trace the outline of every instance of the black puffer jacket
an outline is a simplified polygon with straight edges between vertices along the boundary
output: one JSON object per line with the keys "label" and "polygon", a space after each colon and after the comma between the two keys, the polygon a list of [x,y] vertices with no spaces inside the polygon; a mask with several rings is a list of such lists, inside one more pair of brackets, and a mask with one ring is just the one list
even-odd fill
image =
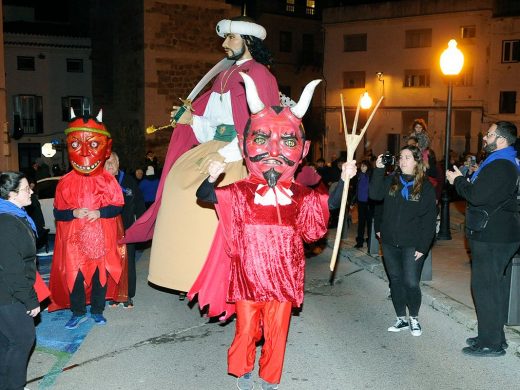
{"label": "black puffer jacket", "polygon": [[28,311],[40,306],[33,286],[36,275],[36,247],[35,238],[30,226],[24,219],[8,214],[1,213],[0,216],[0,287],[0,305],[10,304],[20,302],[24,304]]}
{"label": "black puffer jacket", "polygon": [[435,202],[435,192],[433,187],[429,181],[425,178],[420,195],[416,200],[405,200],[401,195],[401,186],[400,184],[395,194],[391,195],[389,191],[393,176],[384,176],[385,168],[376,168],[373,172],[369,189],[369,195],[371,199],[378,200],[384,200],[380,232],[382,241],[387,244],[400,247],[414,247],[419,252],[426,254],[431,246],[435,233],[437,210]]}

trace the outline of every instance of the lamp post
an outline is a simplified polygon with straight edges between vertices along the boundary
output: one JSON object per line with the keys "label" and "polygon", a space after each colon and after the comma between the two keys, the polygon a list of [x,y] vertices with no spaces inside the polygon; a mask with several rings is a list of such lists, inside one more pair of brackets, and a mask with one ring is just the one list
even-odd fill
{"label": "lamp post", "polygon": [[[450,152],[451,124],[451,113],[453,84],[453,80],[460,72],[464,63],[464,58],[463,54],[457,47],[457,42],[453,39],[448,42],[448,48],[444,50],[440,58],[440,65],[442,73],[448,78],[448,90],[447,101],[446,120],[444,158],[444,168],[446,172],[449,168]],[[437,235],[437,239],[442,240],[451,240],[449,204],[448,183],[447,179],[444,180],[441,198],[441,216],[439,233]]]}

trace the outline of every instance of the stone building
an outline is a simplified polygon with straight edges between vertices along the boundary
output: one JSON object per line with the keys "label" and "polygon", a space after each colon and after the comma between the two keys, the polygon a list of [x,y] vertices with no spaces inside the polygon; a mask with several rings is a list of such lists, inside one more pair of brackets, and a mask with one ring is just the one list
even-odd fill
{"label": "stone building", "polygon": [[442,159],[445,139],[447,96],[447,82],[440,69],[439,59],[449,40],[455,38],[466,59],[461,75],[454,82],[451,148],[458,154],[470,151],[475,153],[480,148],[482,134],[494,120],[507,120],[520,124],[520,108],[517,102],[517,94],[520,89],[520,26],[519,7],[508,1],[476,0],[449,1],[403,0],[354,5],[324,9],[323,24],[325,32],[325,50],[324,73],[327,85],[325,111],[327,138],[327,158],[344,150],[344,138],[340,124],[340,94],[343,94],[349,113],[349,127],[352,123],[353,111],[361,94],[367,90],[376,101],[383,93],[385,98],[369,129],[365,146],[378,154],[388,150],[395,153],[402,145],[414,118],[423,118],[428,125],[434,151]]}

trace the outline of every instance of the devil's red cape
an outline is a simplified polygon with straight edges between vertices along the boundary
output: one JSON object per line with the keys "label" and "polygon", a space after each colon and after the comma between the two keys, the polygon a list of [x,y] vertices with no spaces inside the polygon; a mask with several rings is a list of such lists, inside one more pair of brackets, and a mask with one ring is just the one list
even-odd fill
{"label": "devil's red cape", "polygon": [[[90,302],[90,286],[93,274],[98,267],[108,272],[100,272],[100,281],[103,286],[108,282],[107,298],[111,298],[120,279],[122,270],[122,255],[116,244],[118,239],[122,237],[122,225],[120,216],[112,218],[100,218],[93,222],[89,222],[85,219],[74,219],[70,221],[57,221],[54,254],[51,267],[50,286],[52,297],[52,303],[49,307],[49,311],[61,309],[70,307],[69,293],[72,291],[78,272],[81,271],[85,279],[87,295],[87,303]],[[111,205],[116,206],[123,206],[124,202],[121,188],[115,178],[105,170],[94,176],[83,176],[74,171],[69,172],[59,182],[55,194],[54,208],[58,210],[71,210],[79,208],[87,208],[94,210]]]}

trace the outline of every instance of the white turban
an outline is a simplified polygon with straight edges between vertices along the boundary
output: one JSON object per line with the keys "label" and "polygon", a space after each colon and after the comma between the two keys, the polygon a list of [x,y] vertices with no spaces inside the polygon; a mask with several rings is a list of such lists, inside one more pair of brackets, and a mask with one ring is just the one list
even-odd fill
{"label": "white turban", "polygon": [[230,33],[243,35],[247,35],[254,36],[262,40],[266,39],[266,32],[265,28],[258,24],[252,22],[244,21],[233,21],[228,19],[224,19],[219,22],[216,27],[216,31],[219,36],[223,38],[225,37],[225,34],[230,34]]}

